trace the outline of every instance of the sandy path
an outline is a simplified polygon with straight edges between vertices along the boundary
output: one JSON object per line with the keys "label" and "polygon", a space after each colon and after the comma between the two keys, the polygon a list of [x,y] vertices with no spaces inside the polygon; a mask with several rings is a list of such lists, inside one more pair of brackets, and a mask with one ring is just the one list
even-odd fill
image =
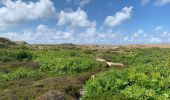
{"label": "sandy path", "polygon": [[109,67],[111,67],[114,66],[112,67],[117,66],[124,67],[124,64],[120,63],[117,63],[109,62],[102,58],[97,57],[96,60],[97,61],[106,63]]}

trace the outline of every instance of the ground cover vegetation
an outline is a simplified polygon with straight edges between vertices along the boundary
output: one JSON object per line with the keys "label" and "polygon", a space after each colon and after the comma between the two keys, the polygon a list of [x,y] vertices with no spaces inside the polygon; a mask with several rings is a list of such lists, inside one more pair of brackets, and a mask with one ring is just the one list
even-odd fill
{"label": "ground cover vegetation", "polygon": [[[101,100],[105,99],[108,100],[112,99],[119,100],[117,99],[124,100],[128,99],[131,100],[143,99],[156,100],[166,100],[170,99],[170,91],[169,93],[170,85],[170,49],[152,48],[147,48],[143,49],[135,48],[130,49],[128,48],[120,47],[114,50],[106,49],[83,48],[82,46],[70,45],[55,45],[46,47],[45,45],[40,47],[39,45],[34,46],[34,45],[21,46],[5,47],[0,48],[0,99],[8,100],[15,99],[27,99],[31,100],[38,99],[44,100],[55,97],[68,100],[73,99],[77,99],[81,98],[85,100]],[[121,63],[125,65],[123,68],[118,66],[108,66],[106,63],[97,61],[96,57],[102,58],[110,62]],[[83,96],[80,92],[84,91]],[[96,77],[91,78],[94,74]]]}

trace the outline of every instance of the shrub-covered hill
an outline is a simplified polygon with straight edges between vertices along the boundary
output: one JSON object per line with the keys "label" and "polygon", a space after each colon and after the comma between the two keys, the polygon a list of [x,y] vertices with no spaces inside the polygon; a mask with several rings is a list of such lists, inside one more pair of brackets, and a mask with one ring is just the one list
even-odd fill
{"label": "shrub-covered hill", "polygon": [[112,69],[112,70],[97,75],[94,79],[90,79],[86,84],[84,87],[85,94],[83,97],[84,100],[137,100],[170,100],[170,56],[169,58],[170,53],[170,49],[151,48],[149,49],[139,49],[131,50],[127,53],[107,55],[106,54],[102,55],[100,55],[112,61],[117,61],[122,62],[127,65],[128,68],[121,70]]}
{"label": "shrub-covered hill", "polygon": [[2,37],[0,37],[0,47],[8,47],[12,46],[12,47],[24,45],[29,44],[27,42],[23,41],[12,41],[9,39]]}
{"label": "shrub-covered hill", "polygon": [[[170,85],[170,49],[152,48],[138,49],[134,48],[130,49],[125,47],[120,47],[116,49],[112,50],[108,49],[98,49],[87,48],[82,46],[72,45],[65,46],[61,45],[39,45],[19,46],[15,45],[8,48],[0,48],[0,100],[48,100],[48,98],[52,98],[49,100],[55,100],[56,98],[60,98],[59,100],[76,100],[81,98],[85,100],[152,100],[170,100],[170,91],[169,93]],[[126,65],[122,67],[118,66],[109,66],[104,62],[97,61],[97,58],[101,58],[108,62],[119,63]]]}
{"label": "shrub-covered hill", "polygon": [[12,41],[6,38],[0,37],[0,46],[3,46],[7,45],[5,46],[9,45],[13,45],[16,44]]}
{"label": "shrub-covered hill", "polygon": [[61,96],[64,95],[63,99],[69,100],[76,99],[80,97],[79,92],[83,85],[92,75],[108,69],[104,63],[96,61],[95,58],[97,51],[94,51],[77,48],[73,46],[68,48],[64,46],[57,46],[49,49],[45,48],[46,49],[35,48],[30,45],[29,48],[18,47],[16,48],[0,48],[0,100],[9,100],[13,99],[22,100],[47,100],[41,98],[49,98],[58,97],[58,92]]}

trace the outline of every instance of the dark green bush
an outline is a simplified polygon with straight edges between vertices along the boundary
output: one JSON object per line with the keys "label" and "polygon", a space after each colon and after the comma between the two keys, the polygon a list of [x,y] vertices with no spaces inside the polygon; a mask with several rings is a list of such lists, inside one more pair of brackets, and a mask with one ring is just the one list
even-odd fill
{"label": "dark green bush", "polygon": [[21,50],[23,51],[17,50],[7,50],[9,49],[6,50],[2,49],[4,50],[0,50],[0,61],[7,62],[8,61],[23,60],[30,60],[34,57],[32,55],[29,51],[25,51]]}
{"label": "dark green bush", "polygon": [[18,60],[24,60],[22,59],[31,60],[32,58],[32,57],[31,53],[24,51],[19,51],[21,52],[17,52],[15,55],[15,58]]}

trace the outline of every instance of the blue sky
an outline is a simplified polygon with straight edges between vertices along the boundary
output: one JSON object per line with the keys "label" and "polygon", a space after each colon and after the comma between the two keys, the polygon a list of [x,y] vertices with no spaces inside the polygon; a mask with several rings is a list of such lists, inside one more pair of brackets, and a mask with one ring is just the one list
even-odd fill
{"label": "blue sky", "polygon": [[88,44],[149,44],[166,43],[170,43],[170,10],[170,0],[0,0],[0,37],[6,37],[11,39],[15,41],[25,41],[32,44],[52,44],[65,43]]}

